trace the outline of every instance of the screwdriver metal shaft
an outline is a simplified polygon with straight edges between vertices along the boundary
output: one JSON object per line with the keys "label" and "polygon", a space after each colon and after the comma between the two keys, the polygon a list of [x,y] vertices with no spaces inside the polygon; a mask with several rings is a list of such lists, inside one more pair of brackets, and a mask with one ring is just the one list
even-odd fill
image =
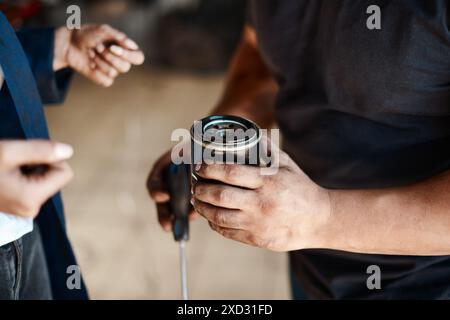
{"label": "screwdriver metal shaft", "polygon": [[187,274],[187,268],[186,247],[186,243],[183,239],[179,241],[180,267],[181,283],[181,287],[182,299],[184,300],[188,300],[188,295]]}
{"label": "screwdriver metal shaft", "polygon": [[179,256],[180,264],[181,286],[182,300],[188,300],[187,273],[186,242],[189,238],[189,220],[188,216],[190,209],[190,200],[191,196],[190,185],[190,168],[188,165],[184,164],[177,165],[172,163],[169,167],[168,174],[168,185],[170,193],[170,205],[173,216],[172,225],[172,230],[175,241],[179,242]]}

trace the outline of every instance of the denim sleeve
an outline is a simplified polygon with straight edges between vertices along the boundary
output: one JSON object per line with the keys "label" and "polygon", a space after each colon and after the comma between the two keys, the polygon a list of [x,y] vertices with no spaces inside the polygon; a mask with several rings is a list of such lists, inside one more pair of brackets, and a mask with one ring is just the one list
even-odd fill
{"label": "denim sleeve", "polygon": [[68,68],[60,70],[56,72],[53,71],[54,45],[54,28],[40,28],[36,29],[28,29],[17,32],[18,38],[24,50],[35,78],[39,93],[44,104],[63,103],[73,74],[72,70]]}

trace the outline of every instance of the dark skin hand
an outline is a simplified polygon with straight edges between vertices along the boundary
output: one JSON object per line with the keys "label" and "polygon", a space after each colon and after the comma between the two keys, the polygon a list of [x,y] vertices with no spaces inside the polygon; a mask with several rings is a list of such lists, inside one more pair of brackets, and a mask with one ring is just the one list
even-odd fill
{"label": "dark skin hand", "polygon": [[[268,177],[255,176],[254,167],[242,165],[228,165],[222,168],[215,165],[202,165],[198,172],[202,177],[219,181],[213,185],[198,185],[194,195],[194,208],[208,220],[213,230],[233,240],[272,250],[283,251],[310,248],[323,248],[363,253],[410,255],[450,255],[450,172],[448,171],[411,185],[393,188],[344,190],[322,188],[308,177],[287,155],[280,151],[280,169],[275,175]],[[274,124],[273,103],[278,89],[260,56],[254,33],[248,26],[231,66],[225,94],[214,113],[236,115],[255,120],[263,129]],[[163,179],[162,170],[169,161],[168,157],[156,166],[150,175],[149,186],[151,195],[155,195],[152,181]],[[159,221],[165,221],[166,214]],[[251,187],[248,182],[256,182]]]}
{"label": "dark skin hand", "polygon": [[[262,58],[256,49],[256,38],[254,33],[250,28],[246,28],[240,45],[231,63],[230,69],[226,83],[226,88],[225,93],[212,113],[213,114],[235,115],[250,119],[257,123],[263,128],[270,128],[274,123],[273,104],[278,88],[267,69],[262,62]],[[147,180],[147,188],[150,196],[156,204],[158,213],[158,218],[159,222],[165,231],[171,231],[171,215],[169,207],[169,196],[165,179],[165,175],[170,163],[170,149],[158,159],[151,171]],[[198,217],[198,214],[192,209],[189,215],[191,219]]]}
{"label": "dark skin hand", "polygon": [[[152,174],[149,175],[147,182],[147,188],[151,197],[156,203],[158,215],[158,220],[160,224],[165,231],[172,231],[172,216],[169,203],[170,197],[167,184],[166,174],[171,161],[170,151],[168,151],[156,162],[152,170]],[[190,220],[195,219],[198,215],[191,205],[191,209],[189,215]]]}

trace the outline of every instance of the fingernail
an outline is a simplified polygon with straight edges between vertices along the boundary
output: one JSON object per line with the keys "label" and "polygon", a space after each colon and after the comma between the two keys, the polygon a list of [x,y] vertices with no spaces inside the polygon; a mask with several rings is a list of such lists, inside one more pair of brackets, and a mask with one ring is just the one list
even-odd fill
{"label": "fingernail", "polygon": [[95,58],[95,53],[91,48],[88,53],[90,58],[92,59]]}
{"label": "fingernail", "polygon": [[194,198],[191,198],[190,201],[191,205],[194,206],[195,206],[195,203]]}
{"label": "fingernail", "polygon": [[111,52],[118,56],[122,56],[124,52],[124,49],[118,46],[114,45],[110,47]]}
{"label": "fingernail", "polygon": [[113,78],[117,76],[117,71],[115,69],[111,69],[109,72],[109,76]]}
{"label": "fingernail", "polygon": [[195,165],[195,171],[200,171],[201,167],[201,163],[199,163]]}
{"label": "fingernail", "polygon": [[106,80],[104,81],[104,85],[107,87],[109,87],[113,84],[113,80],[111,79]]}
{"label": "fingernail", "polygon": [[73,154],[74,153],[73,148],[69,145],[61,143],[57,143],[54,148],[54,153],[57,159],[66,159],[70,158]]}
{"label": "fingernail", "polygon": [[90,68],[93,69],[97,68],[96,67],[96,64],[93,62],[90,63]]}
{"label": "fingernail", "polygon": [[104,49],[105,51],[105,46],[102,44],[100,44],[96,46],[96,50],[100,53],[103,53]]}
{"label": "fingernail", "polygon": [[137,44],[132,40],[131,39],[127,39],[125,42],[125,45],[132,50],[137,50],[139,48]]}

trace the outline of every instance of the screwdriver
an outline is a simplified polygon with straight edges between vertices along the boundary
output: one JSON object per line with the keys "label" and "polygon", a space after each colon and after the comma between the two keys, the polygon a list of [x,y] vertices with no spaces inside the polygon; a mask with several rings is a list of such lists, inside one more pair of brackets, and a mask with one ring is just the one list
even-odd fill
{"label": "screwdriver", "polygon": [[187,272],[186,243],[189,238],[189,217],[191,193],[190,186],[190,166],[185,164],[176,165],[172,163],[169,167],[168,172],[168,185],[170,196],[170,206],[172,217],[172,230],[174,238],[179,244],[179,253],[181,282],[181,291],[183,300],[188,300]]}
{"label": "screwdriver", "polygon": [[50,170],[50,166],[46,164],[42,164],[38,165],[24,165],[20,167],[20,170],[22,174],[29,177],[30,176],[41,176],[48,172]]}

